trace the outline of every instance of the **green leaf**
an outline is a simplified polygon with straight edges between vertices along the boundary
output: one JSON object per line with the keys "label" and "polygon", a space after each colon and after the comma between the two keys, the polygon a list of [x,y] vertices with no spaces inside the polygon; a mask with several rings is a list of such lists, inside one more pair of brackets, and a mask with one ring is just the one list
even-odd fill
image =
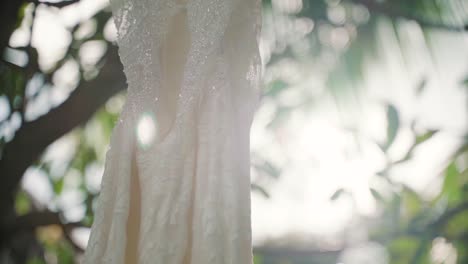
{"label": "green leaf", "polygon": [[[94,216],[92,214],[89,214],[85,215],[85,216],[82,221],[81,221],[83,225],[87,227],[91,227],[91,226],[94,221]],[[90,210],[91,212],[93,211],[91,210]]]}
{"label": "green leaf", "polygon": [[263,258],[263,256],[256,254],[255,254],[253,259],[253,263],[256,264],[262,264],[264,263]]}
{"label": "green leaf", "polygon": [[418,85],[416,89],[416,95],[420,96],[425,90],[425,89],[427,85],[427,80],[425,77]]}
{"label": "green leaf", "polygon": [[405,256],[407,261],[410,255],[411,257],[411,253],[415,251],[417,247],[419,242],[418,239],[414,238],[415,237],[403,236],[405,237],[400,237],[391,242],[391,243],[388,248],[392,256],[392,260],[396,260],[393,258],[405,258]]}
{"label": "green leaf", "polygon": [[270,162],[269,161],[265,161],[260,164],[255,164],[254,167],[257,170],[263,172],[269,176],[273,177],[274,178],[278,178],[281,174],[281,170]]}
{"label": "green leaf", "polygon": [[445,232],[447,236],[452,237],[459,237],[461,233],[462,234],[466,234],[468,231],[468,220],[467,222],[468,216],[468,209],[457,214],[451,219],[449,220],[444,229]]}
{"label": "green leaf", "polygon": [[429,131],[421,135],[418,135],[416,136],[415,145],[418,145],[428,140],[434,136],[435,134],[439,132],[439,130],[429,130]]}
{"label": "green leaf", "polygon": [[383,146],[381,146],[382,149],[385,153],[393,143],[397,135],[399,128],[400,124],[399,115],[397,109],[392,104],[388,104],[387,107],[386,114],[387,112],[387,140]]}
{"label": "green leaf", "polygon": [[253,183],[251,185],[251,190],[253,191],[257,191],[261,193],[265,198],[270,198],[270,196],[268,192],[261,186],[257,184]]}
{"label": "green leaf", "polygon": [[29,212],[31,208],[31,202],[29,198],[25,192],[23,191],[19,191],[16,197],[15,202],[15,210],[18,215],[23,215]]}
{"label": "green leaf", "polygon": [[292,107],[281,107],[281,106],[277,108],[273,119],[267,124],[267,128],[269,129],[273,129],[275,128],[288,118],[293,109]]}
{"label": "green leaf", "polygon": [[461,193],[459,181],[459,173],[456,167],[456,165],[452,162],[447,168],[445,171],[445,176],[441,195],[447,197],[448,202],[449,206],[455,204],[461,200]]}
{"label": "green leaf", "polygon": [[404,187],[401,194],[404,207],[404,208],[406,212],[409,217],[413,217],[420,212],[423,204],[421,199],[417,193],[413,190],[405,186]]}
{"label": "green leaf", "polygon": [[330,200],[334,201],[336,200],[346,192],[343,188],[339,188],[341,189],[336,190],[332,196],[331,195]]}
{"label": "green leaf", "polygon": [[69,264],[75,263],[74,258],[74,252],[72,247],[68,242],[66,243],[59,243],[57,250],[58,263]]}
{"label": "green leaf", "polygon": [[468,77],[466,77],[462,82],[463,85],[468,88]]}
{"label": "green leaf", "polygon": [[370,188],[370,191],[372,195],[374,198],[375,199],[380,202],[384,203],[385,201],[385,200],[381,194],[375,189],[374,188]]}
{"label": "green leaf", "polygon": [[385,170],[382,170],[376,173],[377,176],[384,178],[388,178],[389,174],[388,176],[388,169],[383,169]]}
{"label": "green leaf", "polygon": [[29,4],[30,3],[26,2],[21,5],[19,11],[18,9],[17,19],[15,24],[15,28],[21,27],[20,26],[21,24],[23,19],[24,19],[26,11],[26,9]]}
{"label": "green leaf", "polygon": [[282,80],[275,80],[269,85],[267,90],[265,94],[265,96],[269,96],[274,97],[276,96],[288,88],[288,84]]}
{"label": "green leaf", "polygon": [[64,177],[62,177],[57,180],[53,181],[53,188],[56,195],[61,194],[62,190],[63,190],[64,182]]}
{"label": "green leaf", "polygon": [[391,199],[390,210],[390,215],[393,222],[392,224],[396,226],[398,226],[401,221],[401,209],[402,199],[400,194],[395,194],[392,200]]}

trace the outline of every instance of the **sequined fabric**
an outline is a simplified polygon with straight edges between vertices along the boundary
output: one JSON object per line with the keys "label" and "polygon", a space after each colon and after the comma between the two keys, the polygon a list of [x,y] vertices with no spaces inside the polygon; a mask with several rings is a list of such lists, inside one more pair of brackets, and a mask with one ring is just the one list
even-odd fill
{"label": "sequined fabric", "polygon": [[[84,263],[199,264],[252,264],[250,213],[249,129],[259,96],[258,86],[260,70],[257,36],[259,30],[260,0],[110,0],[118,35],[119,52],[128,83],[127,100],[113,133],[107,156],[101,191]],[[127,224],[131,219],[139,221],[137,236],[128,236]],[[131,214],[131,200],[137,196],[141,208],[138,217]],[[138,177],[139,193],[133,193],[130,187],[132,177]],[[128,246],[136,247],[137,255],[129,262]]]}

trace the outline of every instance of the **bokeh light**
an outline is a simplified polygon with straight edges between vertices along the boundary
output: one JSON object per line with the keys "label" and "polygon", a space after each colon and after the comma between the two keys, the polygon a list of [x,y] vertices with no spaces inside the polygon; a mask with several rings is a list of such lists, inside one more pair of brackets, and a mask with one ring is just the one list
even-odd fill
{"label": "bokeh light", "polygon": [[148,112],[142,114],[138,120],[137,124],[136,133],[138,143],[141,148],[146,149],[150,147],[154,142],[157,137],[157,132],[158,134],[156,120],[153,114],[152,114]]}

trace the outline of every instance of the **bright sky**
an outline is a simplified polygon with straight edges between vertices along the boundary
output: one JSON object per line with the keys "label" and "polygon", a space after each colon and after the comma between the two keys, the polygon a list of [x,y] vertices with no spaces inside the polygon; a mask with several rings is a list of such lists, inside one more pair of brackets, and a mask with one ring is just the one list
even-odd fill
{"label": "bright sky", "polygon": [[[272,161],[282,169],[281,177],[275,180],[261,179],[272,197],[267,199],[254,191],[252,198],[252,221],[254,240],[257,244],[266,239],[279,237],[294,233],[313,234],[321,236],[332,236],[340,232],[353,219],[353,205],[350,199],[345,198],[332,202],[328,198],[340,187],[350,190],[356,197],[356,211],[369,217],[378,213],[378,207],[370,192],[369,186],[379,189],[382,185],[374,175],[384,167],[384,157],[372,140],[383,141],[386,129],[385,112],[382,101],[388,101],[396,105],[403,119],[403,128],[390,152],[393,159],[400,159],[413,141],[408,120],[417,117],[425,128],[443,128],[444,132],[423,146],[412,161],[392,171],[392,178],[406,183],[413,188],[429,197],[435,194],[441,184],[437,177],[451,153],[460,142],[460,137],[468,128],[466,88],[462,88],[460,82],[468,71],[468,37],[444,33],[434,33],[430,35],[433,42],[431,47],[426,47],[421,30],[409,22],[403,34],[409,43],[404,52],[410,60],[403,63],[400,50],[395,50],[395,36],[382,25],[380,49],[385,58],[376,62],[368,62],[367,77],[361,91],[359,104],[347,106],[346,111],[339,112],[331,97],[325,95],[312,110],[298,109],[280,126],[273,130],[264,128],[271,120],[274,104],[267,98],[258,111],[252,130],[252,150]],[[65,28],[87,19],[107,1],[83,0],[76,7],[67,8],[60,12],[42,8],[37,11],[37,24],[34,29],[42,33],[34,35],[33,42],[41,54],[41,64],[45,69],[60,57],[71,37]],[[66,214],[69,219],[78,219],[85,213],[79,205],[81,200],[80,194],[73,190],[80,174],[67,175],[66,190],[58,203],[69,209]],[[37,199],[46,203],[52,200],[52,190],[48,187],[46,177],[40,170],[30,169],[25,175],[23,186],[34,194]],[[58,175],[61,170],[60,163],[71,158],[76,138],[70,136],[58,141],[44,158],[57,161],[55,169]],[[283,94],[280,99],[286,104],[296,101],[308,85],[320,87],[324,85],[322,76],[312,71],[308,77]],[[47,111],[51,103],[56,105],[65,99],[70,90],[57,92],[56,86],[33,106],[31,119],[38,113]],[[94,165],[87,170],[86,181],[90,188],[98,189],[102,166]],[[77,66],[70,62],[70,69],[62,74],[61,87],[71,87],[76,78],[73,73]],[[421,97],[414,96],[414,88],[424,76],[430,77],[426,90]],[[91,64],[95,55],[103,52],[98,42],[90,45],[82,56],[88,56]],[[13,35],[12,44],[20,45],[28,40],[27,28]],[[294,67],[306,67],[303,65],[286,64],[279,70],[284,74],[295,74]],[[0,118],[6,114],[4,99],[0,98]],[[357,138],[344,127],[351,127],[357,130],[362,137]],[[267,43],[262,43],[262,53],[268,55],[270,47]],[[306,31],[312,29],[312,24],[305,22],[299,26]],[[93,24],[84,26],[80,34],[85,34]],[[80,237],[85,244],[86,231],[82,231]],[[4,127],[0,132],[8,133]]]}

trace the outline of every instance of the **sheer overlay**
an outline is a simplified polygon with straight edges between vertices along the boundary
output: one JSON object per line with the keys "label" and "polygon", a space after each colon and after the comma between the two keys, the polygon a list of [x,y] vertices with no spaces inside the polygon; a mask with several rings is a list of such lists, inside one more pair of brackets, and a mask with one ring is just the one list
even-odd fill
{"label": "sheer overlay", "polygon": [[119,50],[128,84],[127,101],[122,111],[120,120],[114,129],[107,155],[100,197],[85,257],[85,263],[94,263],[235,264],[252,263],[250,213],[249,130],[259,95],[258,87],[260,67],[257,38],[260,22],[260,0],[110,0],[117,29]]}

